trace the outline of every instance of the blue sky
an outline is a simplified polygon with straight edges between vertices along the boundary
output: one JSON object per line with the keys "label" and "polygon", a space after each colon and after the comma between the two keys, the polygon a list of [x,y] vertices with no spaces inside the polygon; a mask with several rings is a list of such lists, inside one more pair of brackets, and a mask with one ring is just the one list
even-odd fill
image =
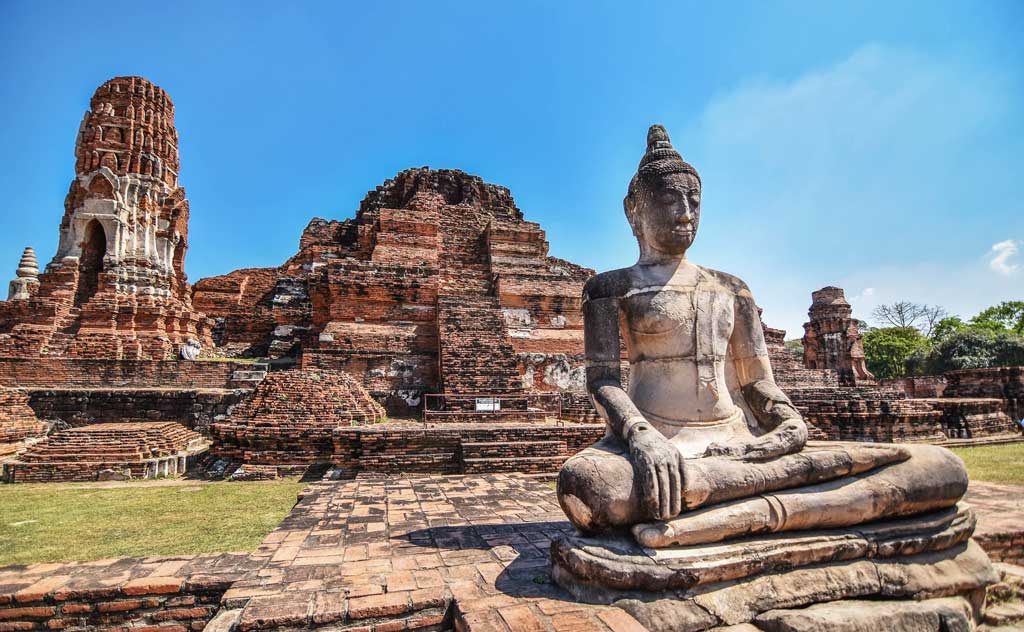
{"label": "blue sky", "polygon": [[184,185],[192,208],[187,269],[191,281],[241,267],[278,265],[295,252],[301,231],[311,217],[349,218],[367,191],[405,167],[424,165],[463,169],[511,189],[522,211],[546,229],[553,254],[601,270],[633,264],[637,251],[620,204],[640,157],[648,124],[663,122],[681,153],[700,170],[704,184],[702,225],[690,259],[740,276],[749,282],[768,322],[799,337],[812,290],[831,284],[845,287],[858,315],[866,318],[874,304],[902,299],[939,304],[966,317],[995,302],[1024,296],[1024,2],[726,2],[716,3],[476,2],[295,2],[68,3],[1,0],[0,10],[0,192],[0,275],[12,276],[23,246],[34,245],[43,264],[54,255],[64,196],[73,174],[73,138],[93,90],[111,76],[141,74],[167,90],[176,104]]}

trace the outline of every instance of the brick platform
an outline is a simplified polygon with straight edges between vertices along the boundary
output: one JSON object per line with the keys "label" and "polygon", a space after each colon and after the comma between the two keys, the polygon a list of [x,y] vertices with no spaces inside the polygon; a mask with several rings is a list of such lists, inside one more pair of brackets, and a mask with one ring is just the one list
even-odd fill
{"label": "brick platform", "polygon": [[29,405],[29,398],[27,394],[20,390],[4,388],[0,387],[0,444],[18,443],[26,439],[44,436],[48,426],[39,419]]}
{"label": "brick platform", "polygon": [[8,483],[94,481],[108,473],[112,476],[137,479],[183,474],[192,459],[206,450],[208,444],[201,436],[174,422],[118,423],[96,424],[54,432],[44,440],[31,446],[14,461],[3,464],[3,480]]}
{"label": "brick platform", "polygon": [[0,357],[0,386],[13,387],[143,388],[184,389],[224,389],[251,388],[260,378],[252,376],[254,368],[257,372],[265,366],[250,363],[221,361],[138,360]]}
{"label": "brick platform", "polygon": [[1024,488],[1015,486],[975,481],[970,483],[967,499],[980,517],[976,531],[975,538],[987,552],[992,560],[1020,565],[1024,564]]}
{"label": "brick platform", "polygon": [[213,440],[212,455],[224,459],[258,465],[296,465],[330,461],[333,449],[332,432],[339,427],[375,424],[384,419],[384,411],[354,377],[343,372],[327,370],[291,370],[271,373],[242,404],[236,407],[230,416],[214,423],[211,428]]}
{"label": "brick platform", "polygon": [[[346,632],[429,631],[454,629],[463,632],[597,631],[644,632],[634,620],[618,608],[580,604],[549,580],[549,548],[552,537],[572,530],[557,504],[553,489],[527,476],[498,474],[483,476],[431,476],[314,483],[305,489],[289,517],[250,555],[230,554],[211,556],[112,560],[66,564],[45,564],[0,568],[0,630],[93,629],[104,626],[121,631],[179,632],[202,629],[211,620],[210,631],[327,628]],[[996,559],[1012,561],[1024,542],[1022,488],[974,482],[965,497],[978,514],[977,540]]]}
{"label": "brick platform", "polygon": [[221,596],[233,583],[260,564],[246,553],[137,559],[104,560],[63,564],[55,563],[0,568],[0,630],[73,630],[94,629],[125,630],[129,624],[135,630],[151,630],[163,632],[183,632],[187,630],[201,630],[218,609]]}
{"label": "brick platform", "polygon": [[370,427],[340,428],[334,431],[333,465],[347,475],[421,473],[447,474],[497,472],[520,472],[530,474],[555,474],[568,457],[599,440],[605,433],[604,424],[546,423],[522,424],[451,424],[429,425],[412,422],[393,422]]}
{"label": "brick platform", "polygon": [[140,420],[177,422],[197,432],[208,434],[210,425],[215,417],[226,414],[249,394],[250,390],[134,388],[49,388],[25,388],[29,406],[40,419],[62,421],[74,427],[96,423],[128,422]]}

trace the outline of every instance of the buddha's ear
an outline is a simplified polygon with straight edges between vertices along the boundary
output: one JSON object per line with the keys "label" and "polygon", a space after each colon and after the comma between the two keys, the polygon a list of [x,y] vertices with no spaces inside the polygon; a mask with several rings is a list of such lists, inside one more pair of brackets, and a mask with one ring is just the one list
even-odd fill
{"label": "buddha's ear", "polygon": [[637,224],[636,211],[636,196],[637,190],[635,176],[629,185],[627,194],[623,200],[623,208],[634,235],[639,236]]}
{"label": "buddha's ear", "polygon": [[635,198],[632,192],[623,199],[623,207],[629,224],[634,235],[635,236],[639,237],[639,233],[637,223]]}

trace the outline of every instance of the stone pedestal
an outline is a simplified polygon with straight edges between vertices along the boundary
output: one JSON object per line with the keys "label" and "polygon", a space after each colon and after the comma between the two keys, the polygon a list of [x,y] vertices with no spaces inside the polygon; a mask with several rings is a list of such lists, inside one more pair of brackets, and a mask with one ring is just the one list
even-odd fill
{"label": "stone pedestal", "polygon": [[[902,520],[883,521],[844,529],[784,533],[735,539],[721,543],[654,550],[641,547],[629,535],[600,537],[564,536],[552,542],[552,575],[555,581],[581,601],[619,606],[649,629],[670,632],[695,631],[744,624],[746,630],[864,629],[970,630],[978,619],[986,586],[997,579],[986,554],[970,538],[975,526],[974,515],[965,503],[953,507]],[[879,623],[899,619],[900,625]],[[852,600],[871,599],[869,605]],[[831,625],[842,620],[847,627]]]}

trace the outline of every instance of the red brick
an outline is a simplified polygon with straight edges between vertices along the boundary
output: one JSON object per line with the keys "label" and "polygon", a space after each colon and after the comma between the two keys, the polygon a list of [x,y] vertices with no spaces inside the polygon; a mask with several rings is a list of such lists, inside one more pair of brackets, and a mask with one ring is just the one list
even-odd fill
{"label": "red brick", "polygon": [[411,611],[409,602],[410,592],[399,592],[353,598],[349,600],[349,618],[353,620],[405,614]]}
{"label": "red brick", "polygon": [[26,607],[6,609],[0,609],[0,620],[24,618],[38,618],[51,616],[55,613],[56,609],[50,606],[44,607]]}
{"label": "red brick", "polygon": [[518,632],[544,632],[545,628],[543,624],[532,611],[528,605],[520,604],[520,605],[505,607],[498,610],[499,614],[511,630]]}
{"label": "red brick", "polygon": [[120,612],[143,608],[143,601],[139,599],[133,599],[131,600],[124,600],[108,602],[103,602],[96,605],[96,610],[99,612]]}
{"label": "red brick", "polygon": [[156,594],[165,594],[174,593],[180,591],[183,585],[183,579],[174,577],[144,577],[127,582],[121,588],[123,593],[130,596]]}

